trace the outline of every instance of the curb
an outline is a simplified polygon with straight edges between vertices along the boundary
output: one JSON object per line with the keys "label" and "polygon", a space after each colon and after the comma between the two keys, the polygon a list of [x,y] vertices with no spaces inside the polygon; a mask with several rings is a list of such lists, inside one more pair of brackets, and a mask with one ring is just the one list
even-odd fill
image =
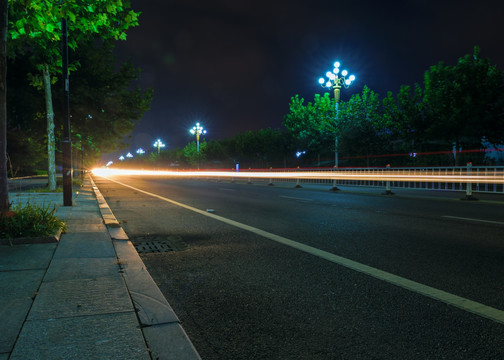
{"label": "curb", "polygon": [[141,328],[153,359],[193,360],[201,360],[200,356],[182,327],[180,321],[149,273],[133,245],[115,217],[100,191],[94,182],[91,175],[88,175],[99,206],[101,214],[111,237],[125,283],[136,311]]}
{"label": "curb", "polygon": [[40,244],[55,243],[59,242],[63,230],[58,230],[54,235],[50,236],[29,237],[15,238],[11,239],[5,238],[0,238],[0,245],[10,245],[10,240],[13,246],[17,245],[36,244]]}

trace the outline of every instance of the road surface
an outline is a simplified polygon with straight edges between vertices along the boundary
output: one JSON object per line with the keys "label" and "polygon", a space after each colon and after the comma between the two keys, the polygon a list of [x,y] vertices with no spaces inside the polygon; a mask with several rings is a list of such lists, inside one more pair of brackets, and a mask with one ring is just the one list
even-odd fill
{"label": "road surface", "polygon": [[204,359],[504,359],[504,198],[495,197],[487,201],[459,201],[462,194],[396,191],[395,196],[382,196],[379,189],[356,189],[332,193],[321,187],[295,189],[291,187],[237,184],[157,178],[117,177],[110,180],[94,176],[95,182],[130,238],[138,243],[148,240],[166,242],[177,251],[141,254],[144,263],[181,320],[184,328]]}

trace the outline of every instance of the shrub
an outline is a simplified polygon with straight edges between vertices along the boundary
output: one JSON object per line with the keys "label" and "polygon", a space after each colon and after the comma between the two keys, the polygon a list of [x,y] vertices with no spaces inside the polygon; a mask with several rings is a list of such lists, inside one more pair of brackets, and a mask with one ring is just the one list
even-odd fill
{"label": "shrub", "polygon": [[54,215],[56,208],[49,205],[45,205],[40,206],[29,203],[24,204],[15,204],[7,214],[0,214],[0,238],[4,238],[11,239],[23,237],[37,237],[52,236],[59,230],[65,231],[66,227],[65,223]]}

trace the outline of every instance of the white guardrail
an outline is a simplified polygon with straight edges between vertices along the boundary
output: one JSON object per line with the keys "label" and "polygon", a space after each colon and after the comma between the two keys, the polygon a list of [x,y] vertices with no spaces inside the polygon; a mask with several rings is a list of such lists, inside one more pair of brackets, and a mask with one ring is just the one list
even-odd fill
{"label": "white guardrail", "polygon": [[[383,187],[388,193],[393,188],[398,188],[451,191],[464,191],[469,197],[473,192],[496,193],[504,194],[504,166],[473,166],[469,164],[465,166],[443,167],[417,167],[407,168],[403,167],[397,168],[388,167],[380,168],[335,168],[331,170],[324,168],[272,169],[268,170],[275,176],[267,179],[267,171],[261,171],[259,177],[256,169],[240,170],[240,177],[249,172],[248,182],[255,178],[259,178],[264,181],[268,181],[271,186],[275,182],[295,182],[297,187],[303,184],[325,184],[334,186],[352,186]],[[289,173],[288,177],[280,177],[282,172]],[[291,173],[299,173],[299,178]],[[316,177],[317,172],[324,176]],[[307,173],[315,175],[307,177]],[[334,177],[329,176],[334,172]]]}

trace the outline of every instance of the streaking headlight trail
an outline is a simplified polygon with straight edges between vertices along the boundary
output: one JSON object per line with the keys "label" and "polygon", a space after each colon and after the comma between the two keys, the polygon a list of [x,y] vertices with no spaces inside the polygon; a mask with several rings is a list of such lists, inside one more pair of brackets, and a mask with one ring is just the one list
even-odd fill
{"label": "streaking headlight trail", "polygon": [[267,171],[245,171],[241,172],[227,171],[173,171],[151,170],[133,170],[102,168],[97,168],[92,170],[93,174],[101,177],[134,175],[139,176],[158,176],[180,178],[189,177],[193,178],[197,177],[230,178],[293,179],[309,179],[352,180],[389,181],[422,182],[442,182],[477,183],[504,184],[504,173],[499,173],[491,175],[472,172],[454,174],[448,171],[442,171],[426,174],[420,170],[416,171],[404,171],[398,170],[391,171],[381,170],[375,171],[365,170],[357,171],[353,170],[345,171],[293,171],[289,172]]}

